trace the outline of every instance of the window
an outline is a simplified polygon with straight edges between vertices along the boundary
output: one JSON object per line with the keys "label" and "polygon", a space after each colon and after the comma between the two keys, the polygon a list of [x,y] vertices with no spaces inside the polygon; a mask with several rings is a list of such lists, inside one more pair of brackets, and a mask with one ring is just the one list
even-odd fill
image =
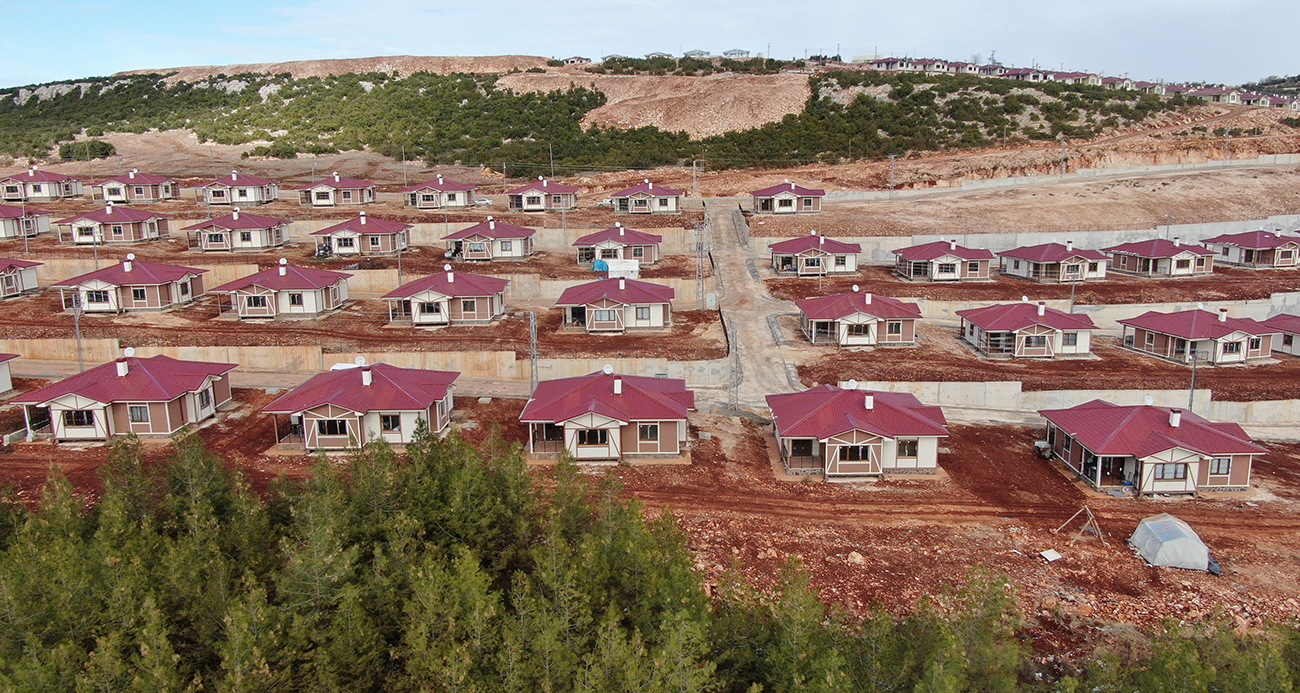
{"label": "window", "polygon": [[1221,251],[1221,255],[1225,258],[1229,256],[1230,251],[1228,246],[1224,246]]}
{"label": "window", "polygon": [[343,190],[342,193],[342,200],[352,200],[352,194],[350,190]]}
{"label": "window", "polygon": [[42,193],[42,185],[38,184],[34,184],[32,188],[34,194],[38,194]]}
{"label": "window", "polygon": [[1077,264],[1067,264],[1064,268],[1064,273],[1067,275],[1076,275],[1080,274],[1081,270],[1081,265]]}
{"label": "window", "polygon": [[563,205],[563,197],[560,195],[553,195],[552,198],[552,204],[557,205]]}
{"label": "window", "polygon": [[212,198],[226,198],[226,191],[219,189],[214,189],[209,191],[209,196]]}
{"label": "window", "polygon": [[1223,346],[1223,354],[1237,354],[1241,353],[1241,342],[1226,342]]}
{"label": "window", "polygon": [[1013,269],[1017,269],[1016,270],[1020,269],[1020,260],[1013,260]]}
{"label": "window", "polygon": [[592,310],[592,322],[616,322],[616,310],[602,309],[600,310]]}
{"label": "window", "polygon": [[340,419],[322,419],[317,421],[317,430],[319,435],[326,436],[344,436],[348,435],[347,421]]}
{"label": "window", "polygon": [[143,288],[132,288],[132,297],[134,301],[146,301],[147,299],[146,290]]}
{"label": "window", "polygon": [[452,203],[457,201],[457,193],[451,192],[453,193],[446,193],[446,198],[447,202]]}
{"label": "window", "polygon": [[847,267],[847,256],[837,255],[834,262],[836,267]]}
{"label": "window", "polygon": [[351,248],[355,247],[355,238],[351,237],[342,237],[335,239],[336,246],[340,248]]}
{"label": "window", "polygon": [[633,206],[637,208],[648,208],[649,204],[649,200],[642,198],[637,198],[632,200]]}
{"label": "window", "polygon": [[1259,337],[1249,338],[1249,350],[1260,350],[1262,341]]}
{"label": "window", "polygon": [[564,440],[564,430],[563,426],[548,422],[544,424],[542,440],[552,442]]}
{"label": "window", "polygon": [[956,263],[938,263],[938,273],[943,274],[955,274],[957,271],[957,267]]}
{"label": "window", "polygon": [[1090,262],[1088,266],[1088,273],[1095,273],[1099,271],[1099,262]]}
{"label": "window", "polygon": [[112,234],[116,236],[121,236],[123,233],[123,225],[112,225],[111,228]]}
{"label": "window", "polygon": [[189,296],[191,290],[189,281],[185,281],[178,283],[179,291],[180,296],[185,297]]}
{"label": "window", "polygon": [[1230,457],[1215,457],[1210,462],[1209,474],[1214,475],[1229,475],[1231,471],[1231,463],[1232,461]]}
{"label": "window", "polygon": [[804,263],[806,267],[811,268],[821,268],[821,257],[809,257],[804,259]]}
{"label": "window", "polygon": [[469,242],[467,252],[476,253],[486,253],[487,249],[487,244],[484,242]]}
{"label": "window", "polygon": [[650,308],[647,306],[637,306],[635,315],[637,320],[649,320],[651,316],[650,315]]}
{"label": "window", "polygon": [[64,425],[68,427],[83,427],[94,426],[94,412],[89,410],[68,410],[63,412]]}
{"label": "window", "polygon": [[589,247],[581,247],[578,252],[578,258],[579,262],[592,262],[595,258],[596,249]]}
{"label": "window", "polygon": [[1185,479],[1187,474],[1187,465],[1179,463],[1154,464],[1154,478],[1157,480],[1178,480]]}
{"label": "window", "polygon": [[136,186],[134,189],[135,195],[140,196],[144,195],[144,188],[140,186]]}
{"label": "window", "polygon": [[1188,259],[1182,259],[1175,262],[1175,267],[1178,269],[1189,269],[1191,266],[1191,261]]}
{"label": "window", "polygon": [[419,310],[421,314],[430,315],[440,315],[442,312],[441,304],[434,302],[423,302],[419,304]]}
{"label": "window", "polygon": [[811,209],[814,205],[813,198],[802,198],[803,207],[806,209]]}
{"label": "window", "polygon": [[890,321],[886,323],[887,334],[894,335],[901,335],[903,331],[903,325],[901,321]]}
{"label": "window", "polygon": [[902,458],[914,458],[918,456],[918,440],[912,439],[901,439],[897,441],[897,457]]}
{"label": "window", "polygon": [[967,272],[974,275],[980,273],[980,263],[977,261],[968,262],[968,267]]}
{"label": "window", "polygon": [[618,259],[618,249],[610,248],[605,248],[600,250],[600,257],[603,259]]}
{"label": "window", "polygon": [[668,209],[670,207],[668,198],[658,198],[658,205],[660,209]]}
{"label": "window", "polygon": [[1073,437],[1067,435],[1063,436],[1061,445],[1063,452],[1067,453],[1071,453]]}
{"label": "window", "polygon": [[849,324],[847,327],[847,336],[855,336],[862,337],[869,336],[869,326],[865,324]]}
{"label": "window", "polygon": [[245,305],[249,308],[267,308],[267,297],[263,295],[251,295],[245,297]]}
{"label": "window", "polygon": [[240,231],[240,241],[244,243],[252,243],[252,235],[251,231]]}
{"label": "window", "polygon": [[237,196],[240,198],[245,198],[249,197],[248,190],[242,188],[237,190]]}
{"label": "window", "polygon": [[1149,348],[1154,346],[1155,338],[1155,334],[1151,332],[1146,332],[1145,335],[1145,341],[1144,339],[1145,346]]}
{"label": "window", "polygon": [[209,233],[207,236],[209,244],[224,244],[224,234],[220,233]]}
{"label": "window", "polygon": [[476,304],[476,299],[462,299],[462,312],[467,313],[477,313]]}
{"label": "window", "polygon": [[840,461],[870,461],[870,450],[869,446],[854,445],[840,446]]}
{"label": "window", "polygon": [[369,237],[369,244],[371,248],[378,248],[381,246],[382,242],[381,238],[377,235],[373,235]]}
{"label": "window", "polygon": [[198,406],[201,409],[206,409],[212,407],[212,392],[210,388],[199,391],[197,396]]}
{"label": "window", "polygon": [[149,423],[150,419],[150,414],[148,405],[131,405],[128,407],[129,421],[132,423]]}
{"label": "window", "polygon": [[645,248],[641,246],[636,246],[631,249],[631,254],[633,258],[639,259],[643,259],[645,256]]}
{"label": "window", "polygon": [[330,197],[329,192],[323,191],[319,191],[314,193],[314,197],[316,201],[329,201]]}
{"label": "window", "polygon": [[500,242],[501,252],[512,252],[513,242],[508,240],[504,240]]}
{"label": "window", "polygon": [[659,440],[659,424],[642,424],[638,426],[638,440],[641,442],[655,442]]}
{"label": "window", "polygon": [[105,290],[93,290],[85,292],[86,303],[109,303],[109,292]]}
{"label": "window", "polygon": [[1070,332],[1062,333],[1062,342],[1063,346],[1077,346],[1078,342],[1078,333]]}
{"label": "window", "polygon": [[401,431],[401,416],[398,414],[385,414],[380,416],[380,426],[382,432],[395,433]]}
{"label": "window", "polygon": [[300,307],[304,305],[303,293],[291,293],[288,295],[289,301],[289,305],[292,306]]}
{"label": "window", "polygon": [[531,206],[542,205],[542,198],[539,196],[530,196],[525,198],[525,204]]}
{"label": "window", "polygon": [[1047,346],[1047,337],[1043,335],[1030,335],[1025,337],[1024,345],[1028,348],[1042,348]]}
{"label": "window", "polygon": [[792,199],[782,198],[778,200],[778,208],[792,208],[794,203]]}
{"label": "window", "polygon": [[1196,260],[1196,268],[1204,268],[1207,261],[1205,257],[1198,257]]}
{"label": "window", "polygon": [[1128,256],[1124,255],[1119,256],[1119,261],[1120,266],[1124,267],[1128,267]]}
{"label": "window", "polygon": [[1283,346],[1288,346],[1288,347],[1293,345],[1293,335],[1289,334],[1283,334],[1282,338],[1282,342]]}
{"label": "window", "polygon": [[797,439],[790,442],[790,452],[791,456],[805,457],[809,457],[813,456],[813,441],[810,439]]}
{"label": "window", "polygon": [[608,431],[604,429],[582,429],[577,432],[578,445],[587,445],[594,446],[599,445],[603,446],[608,444]]}

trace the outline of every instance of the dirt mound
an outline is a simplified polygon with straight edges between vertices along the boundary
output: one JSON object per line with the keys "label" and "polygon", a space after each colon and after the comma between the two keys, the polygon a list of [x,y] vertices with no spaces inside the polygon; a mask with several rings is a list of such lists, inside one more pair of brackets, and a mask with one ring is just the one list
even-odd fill
{"label": "dirt mound", "polygon": [[217,66],[197,66],[134,70],[118,73],[114,76],[122,75],[160,73],[175,73],[168,78],[171,83],[180,81],[193,82],[220,74],[230,75],[246,73],[278,74],[288,72],[295,78],[321,77],[351,73],[381,72],[388,73],[396,72],[403,76],[418,72],[448,74],[460,72],[471,73],[505,73],[512,69],[524,70],[535,67],[545,67],[546,57],[516,55],[496,56],[415,56],[403,55],[365,58],[291,61],[287,62],[240,64]]}
{"label": "dirt mound", "polygon": [[721,74],[702,77],[599,75],[571,69],[504,75],[498,82],[498,86],[519,92],[565,90],[571,85],[589,87],[605,93],[609,102],[586,115],[583,126],[597,125],[630,128],[653,126],[666,131],[686,131],[693,139],[759,127],[767,123],[778,121],[786,115],[801,112],[810,93],[807,74],[755,75]]}

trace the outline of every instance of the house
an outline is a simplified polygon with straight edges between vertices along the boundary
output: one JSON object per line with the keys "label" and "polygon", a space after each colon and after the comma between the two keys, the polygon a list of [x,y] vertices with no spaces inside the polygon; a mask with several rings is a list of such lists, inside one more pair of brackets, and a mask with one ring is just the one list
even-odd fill
{"label": "house", "polygon": [[849,389],[825,384],[801,392],[766,396],[780,453],[787,470],[808,473],[823,473],[828,477],[898,474],[934,474],[937,470],[938,440],[948,435],[945,418],[940,407],[923,405],[914,394],[860,390],[851,382]]}
{"label": "house", "polygon": [[732,49],[723,52],[722,55],[726,58],[736,60],[742,60],[749,59],[750,55],[749,51],[741,49]]}
{"label": "house", "polygon": [[1082,72],[1055,72],[1050,74],[1051,81],[1068,84],[1102,86],[1102,78],[1094,74]]}
{"label": "house", "polygon": [[81,181],[68,175],[54,172],[41,171],[34,165],[24,172],[0,177],[0,201],[11,202],[55,201],[60,199],[80,197],[84,194]]}
{"label": "house", "polygon": [[1182,244],[1179,237],[1172,239],[1155,239],[1122,244],[1102,249],[1111,255],[1110,270],[1145,277],[1175,277],[1205,275],[1213,273],[1214,251],[1196,246]]}
{"label": "house", "polygon": [[1131,90],[1135,88],[1135,82],[1131,79],[1120,77],[1103,77],[1100,85],[1113,90]]}
{"label": "house", "polygon": [[801,276],[814,276],[857,272],[857,255],[861,250],[861,245],[854,243],[846,243],[817,235],[815,231],[809,235],[769,244],[772,266],[778,273],[791,273]]}
{"label": "house", "polygon": [[1049,81],[1049,74],[1032,68],[1011,68],[1006,70],[999,76],[1005,79],[1016,81],[1023,81],[1037,83]]}
{"label": "house", "polygon": [[410,444],[422,423],[432,433],[439,433],[449,426],[453,403],[454,381],[460,376],[458,372],[405,368],[382,363],[340,368],[317,374],[302,384],[286,392],[262,409],[262,413],[290,416],[307,450],[339,450],[358,447],[372,441],[380,440],[396,445]]}
{"label": "house", "polygon": [[1224,234],[1200,241],[1206,248],[1216,254],[1218,263],[1242,266],[1257,269],[1264,268],[1293,267],[1300,263],[1300,237],[1280,235],[1276,233],[1262,230],[1235,234]]}
{"label": "house", "polygon": [[954,240],[940,240],[891,251],[896,255],[894,272],[897,276],[914,281],[991,281],[991,265],[995,258],[994,254],[986,249],[977,249],[961,246]]}
{"label": "house", "polygon": [[506,192],[508,209],[515,211],[540,211],[572,209],[576,207],[577,193],[579,188],[558,183],[553,183],[540,176],[538,180]]}
{"label": "house", "polygon": [[601,63],[617,60],[626,60],[631,59],[627,56],[616,54],[610,54],[601,57]]}
{"label": "house", "polygon": [[177,180],[167,177],[139,173],[137,169],[131,169],[128,173],[96,183],[91,186],[92,199],[108,201],[123,204],[156,203],[180,198],[180,186]]}
{"label": "house", "polygon": [[4,394],[13,390],[12,376],[9,362],[19,357],[17,354],[0,354],[0,394]]}
{"label": "house", "polygon": [[928,74],[946,74],[951,72],[951,67],[946,61],[935,59],[920,59],[915,62],[919,65],[920,70]]}
{"label": "house", "polygon": [[579,462],[616,460],[642,456],[680,456],[687,438],[688,412],[694,408],[694,391],[686,389],[684,379],[618,375],[608,365],[601,371],[583,376],[539,382],[518,419],[529,426],[529,449],[534,454],[567,453]]}
{"label": "house", "polygon": [[955,74],[967,74],[980,75],[980,67],[972,63],[959,61],[949,63],[949,71]]}
{"label": "house", "polygon": [[297,189],[299,196],[299,204],[304,206],[327,207],[346,205],[368,204],[376,201],[376,186],[372,182],[340,176],[339,172],[333,172],[331,176]]}
{"label": "house", "polygon": [[610,228],[580,237],[573,243],[577,250],[578,264],[583,265],[592,264],[598,259],[603,260],[618,259],[637,260],[641,266],[657,263],[659,256],[659,248],[663,236],[626,228],[616,222],[615,226]]}
{"label": "house", "polygon": [[589,64],[593,61],[589,58],[578,56],[574,56],[563,59],[562,62],[566,65],[574,65]]}
{"label": "house", "polygon": [[1278,314],[1260,322],[1275,335],[1272,341],[1272,351],[1295,356],[1300,356],[1300,332],[1300,316],[1285,314]]}
{"label": "house", "polygon": [[126,207],[116,207],[109,201],[103,208],[69,217],[55,222],[59,227],[59,242],[65,242],[63,228],[68,230],[68,239],[75,244],[134,243],[156,240],[169,235],[168,220],[170,215]]}
{"label": "house", "polygon": [[73,310],[77,301],[82,312],[123,312],[149,310],[160,310],[189,303],[205,294],[203,275],[209,270],[135,260],[133,252],[121,263],[58,282],[52,285],[60,291],[62,307],[66,310]]}
{"label": "house", "polygon": [[1277,97],[1250,92],[1242,92],[1240,99],[1241,104],[1247,106],[1268,107],[1272,107],[1272,100]]}
{"label": "house", "polygon": [[1199,98],[1208,103],[1241,104],[1243,92],[1242,90],[1224,87],[1207,87],[1199,89],[1189,90],[1184,95],[1190,98]]}
{"label": "house", "polygon": [[1193,90],[1191,86],[1176,84],[1165,84],[1161,93],[1165,96],[1172,97],[1178,95],[1188,96]]}
{"label": "house", "polygon": [[1246,318],[1229,318],[1225,307],[1217,313],[1198,309],[1168,313],[1149,311],[1137,317],[1117,320],[1123,327],[1123,344],[1132,349],[1164,358],[1187,362],[1195,357],[1199,362],[1216,365],[1230,363],[1244,363],[1251,360],[1269,358],[1280,337],[1277,330],[1258,321]]}
{"label": "house", "polygon": [[39,290],[36,267],[43,265],[43,263],[15,259],[0,258],[0,298],[7,298]]}
{"label": "house", "polygon": [[645,55],[644,57],[646,60],[663,59],[672,59],[673,55],[669,53],[663,52],[652,52]]}
{"label": "house", "polygon": [[446,257],[450,259],[477,260],[520,259],[532,255],[534,229],[497,221],[490,215],[487,220],[448,235],[443,240],[447,242]]}
{"label": "house", "polygon": [[754,191],[753,190],[751,210],[757,214],[776,214],[815,213],[821,211],[825,190],[805,188],[787,180],[782,184]]}
{"label": "house", "polygon": [[911,345],[915,344],[915,323],[922,316],[918,304],[858,291],[856,284],[850,292],[795,301],[801,315],[800,324],[804,335],[814,344],[826,343],[844,346]]}
{"label": "house", "polygon": [[439,174],[435,180],[408,187],[402,190],[405,206],[420,209],[459,209],[473,207],[476,186],[443,179]]}
{"label": "house", "polygon": [[30,237],[49,232],[51,227],[50,217],[51,213],[44,211],[20,206],[0,205],[0,239]]}
{"label": "house", "polygon": [[465,324],[486,324],[504,316],[506,312],[504,294],[510,280],[462,272],[453,272],[450,265],[444,265],[445,272],[434,274],[409,282],[381,297],[388,302],[390,322],[409,321],[415,326],[443,326]]}
{"label": "house", "polygon": [[998,253],[1000,260],[1000,269],[1003,274],[1044,282],[1064,282],[1100,280],[1105,278],[1108,256],[1100,251],[1075,249],[1071,240],[1064,244],[1050,243],[1033,246],[1026,246]]}
{"label": "house", "polygon": [[1065,312],[1049,308],[1042,301],[1036,305],[1026,302],[1010,304],[998,304],[958,311],[957,315],[961,318],[961,338],[983,355],[992,356],[1051,358],[1067,355],[1081,355],[1090,353],[1091,331],[1097,328],[1089,316]]}
{"label": "house", "polygon": [[905,58],[900,58],[889,57],[872,61],[872,68],[879,71],[920,71],[920,66]]}
{"label": "house", "polygon": [[278,184],[266,179],[245,175],[240,175],[236,170],[232,170],[229,177],[216,179],[199,186],[203,203],[211,205],[260,205],[278,200]]}
{"label": "house", "polygon": [[356,217],[311,233],[317,243],[317,255],[323,247],[334,255],[370,255],[396,253],[409,247],[409,235],[413,225],[404,223],[368,217],[364,210]]}
{"label": "house", "polygon": [[685,191],[661,186],[656,188],[648,178],[639,185],[612,193],[610,198],[616,212],[633,213],[677,213],[681,211],[681,201]]}
{"label": "house", "polygon": [[134,350],[127,348],[123,357],[18,396],[11,402],[23,404],[29,438],[33,432],[33,409],[46,411],[55,441],[102,440],[118,435],[169,436],[190,425],[195,425],[214,416],[217,410],[232,400],[229,374],[238,364],[181,360],[162,355],[145,358],[134,356]]}
{"label": "house", "polygon": [[229,293],[232,307],[240,318],[275,318],[279,316],[314,316],[340,308],[348,298],[348,279],[352,274],[314,268],[291,266],[282,258],[277,266],[214,288],[213,293]]}
{"label": "house", "polygon": [[686,58],[701,60],[707,59],[710,57],[710,53],[703,50],[696,49],[684,52],[683,57]]}
{"label": "house", "polygon": [[1147,93],[1162,96],[1166,95],[1166,85],[1159,82],[1135,81],[1132,88],[1143,93]]}
{"label": "house", "polygon": [[564,289],[555,305],[563,310],[563,327],[584,328],[588,332],[621,332],[634,329],[666,328],[672,325],[672,301],[675,297],[675,290],[669,286],[623,278],[608,278]]}
{"label": "house", "polygon": [[289,239],[288,227],[292,222],[284,219],[242,212],[239,207],[235,207],[230,214],[184,227],[184,231],[192,231],[195,235],[194,245],[203,251],[257,251],[284,245]]}
{"label": "house", "polygon": [[1254,458],[1265,453],[1264,449],[1254,444],[1238,424],[1211,422],[1189,411],[1148,405],[1119,406],[1102,400],[1094,400],[1070,408],[1038,411],[1047,421],[1046,444],[1051,456],[1061,461],[1088,484],[1100,490],[1134,490],[1139,494],[1196,493],[1200,491],[1244,490],[1248,488]]}
{"label": "house", "polygon": [[978,67],[978,72],[981,76],[992,77],[1003,77],[1009,68],[997,63],[993,63]]}

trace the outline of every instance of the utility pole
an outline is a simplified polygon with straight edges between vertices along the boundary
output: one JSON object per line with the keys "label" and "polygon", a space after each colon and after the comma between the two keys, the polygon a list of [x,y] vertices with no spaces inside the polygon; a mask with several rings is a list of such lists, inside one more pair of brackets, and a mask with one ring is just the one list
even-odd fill
{"label": "utility pole", "polygon": [[895,194],[895,164],[896,154],[890,154],[890,189],[889,200],[893,201]]}
{"label": "utility pole", "polygon": [[537,315],[535,310],[529,310],[530,354],[530,392],[535,391],[539,382],[538,369],[537,328]]}
{"label": "utility pole", "polygon": [[1195,389],[1196,385],[1197,365],[1197,353],[1194,347],[1195,342],[1189,342],[1189,349],[1192,362],[1192,373],[1189,394],[1189,403],[1187,408],[1189,412],[1193,411]]}
{"label": "utility pole", "polygon": [[24,255],[29,255],[29,235],[27,231],[27,225],[28,221],[25,209],[25,192],[20,201],[21,215],[19,222],[19,230],[23,237],[24,243]]}
{"label": "utility pole", "polygon": [[409,187],[405,154],[405,148],[404,143],[401,147],[402,164],[403,176],[404,187]]}
{"label": "utility pole", "polygon": [[705,226],[705,222],[701,221],[695,223],[696,241],[696,270],[695,275],[696,297],[696,308],[703,310],[706,306],[704,291],[705,244],[704,236]]}
{"label": "utility pole", "polygon": [[80,327],[81,301],[81,289],[78,287],[74,287],[74,293],[72,299],[77,356],[79,372],[85,372],[82,348],[82,341]]}
{"label": "utility pole", "polygon": [[1078,282],[1077,277],[1071,281],[1071,288],[1070,307],[1069,312],[1074,313],[1076,287]]}
{"label": "utility pole", "polygon": [[555,176],[555,170],[554,163],[553,148],[552,144],[548,143],[548,149],[550,161],[550,174],[553,179]]}

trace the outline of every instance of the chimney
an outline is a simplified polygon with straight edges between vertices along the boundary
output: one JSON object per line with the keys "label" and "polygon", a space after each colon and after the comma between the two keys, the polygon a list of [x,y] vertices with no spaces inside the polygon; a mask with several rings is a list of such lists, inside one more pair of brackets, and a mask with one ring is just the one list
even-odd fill
{"label": "chimney", "polygon": [[362,387],[366,387],[371,386],[373,381],[373,376],[370,366],[362,366],[361,370]]}
{"label": "chimney", "polygon": [[613,380],[613,394],[618,395],[622,395],[622,378],[616,375]]}
{"label": "chimney", "polygon": [[437,183],[442,186],[443,180],[443,176],[442,178],[441,174],[437,174]]}
{"label": "chimney", "polygon": [[359,214],[360,219],[359,224],[365,225],[367,222],[366,212],[362,210]]}
{"label": "chimney", "polygon": [[1072,252],[1073,250],[1073,241],[1071,240],[1067,240],[1065,246],[1067,252]]}
{"label": "chimney", "polygon": [[1037,303],[1037,316],[1044,316],[1046,309],[1045,302],[1041,301]]}
{"label": "chimney", "polygon": [[128,175],[130,179],[134,179],[135,178],[138,171],[139,170],[134,168],[130,170]]}
{"label": "chimney", "polygon": [[548,185],[548,181],[544,178],[542,178],[542,184],[545,189]]}
{"label": "chimney", "polygon": [[287,259],[283,258],[280,258],[278,268],[278,272],[279,276],[287,276]]}
{"label": "chimney", "polygon": [[237,221],[239,219],[240,211],[240,207],[234,207],[232,213],[232,219]]}
{"label": "chimney", "polygon": [[1169,416],[1169,427],[1178,428],[1181,422],[1181,417],[1182,411],[1179,409],[1171,409]]}
{"label": "chimney", "polygon": [[237,171],[238,170],[231,170],[231,180],[233,181],[237,181],[238,176]]}
{"label": "chimney", "polygon": [[619,289],[621,290],[625,290],[626,288],[625,279],[623,278],[619,278]]}
{"label": "chimney", "polygon": [[819,239],[819,245],[824,245],[825,237],[826,236],[820,236]]}
{"label": "chimney", "polygon": [[957,247],[957,243],[954,238],[953,240],[949,240],[949,247],[950,251],[955,251]]}
{"label": "chimney", "polygon": [[490,230],[495,230],[496,226],[495,225],[496,223],[493,217],[489,216],[488,219],[488,225]]}
{"label": "chimney", "polygon": [[106,214],[113,214],[113,206],[114,206],[112,201],[107,201],[105,210]]}
{"label": "chimney", "polygon": [[122,264],[123,270],[125,272],[131,272],[133,268],[133,262],[135,258],[134,253],[129,253],[126,258]]}
{"label": "chimney", "polygon": [[867,305],[871,305],[872,301],[872,295],[869,291],[864,293],[864,303]]}
{"label": "chimney", "polygon": [[1174,237],[1172,240],[1173,244],[1176,248],[1181,246],[1181,242],[1180,237]]}
{"label": "chimney", "polygon": [[1219,322],[1226,322],[1228,317],[1228,308],[1219,308],[1218,318]]}
{"label": "chimney", "polygon": [[35,165],[31,165],[29,171],[29,177],[34,177],[35,172],[37,171],[37,166]]}
{"label": "chimney", "polygon": [[118,358],[116,361],[116,371],[118,377],[125,377],[129,371],[128,363],[126,358]]}
{"label": "chimney", "polygon": [[795,189],[795,183],[792,182],[786,181],[789,182],[791,192],[792,191]]}
{"label": "chimney", "polygon": [[874,409],[874,394],[870,392],[866,392],[864,395],[864,408],[869,411]]}
{"label": "chimney", "polygon": [[337,183],[340,182],[340,176],[338,172],[333,172],[332,174],[335,182]]}

